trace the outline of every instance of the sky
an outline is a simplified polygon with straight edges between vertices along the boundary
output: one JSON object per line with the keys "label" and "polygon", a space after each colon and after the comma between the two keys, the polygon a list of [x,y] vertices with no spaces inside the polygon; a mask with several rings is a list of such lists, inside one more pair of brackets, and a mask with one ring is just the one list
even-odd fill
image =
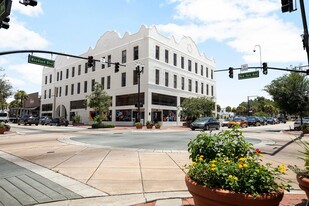
{"label": "sky", "polygon": [[[303,27],[299,5],[295,12],[281,13],[281,0],[112,0],[92,0],[88,1],[76,0],[55,1],[47,0],[38,0],[38,5],[34,7],[21,5],[18,0],[13,0],[9,30],[0,29],[0,52],[15,50],[31,49],[46,50],[71,54],[79,55],[87,51],[90,47],[94,48],[100,37],[107,31],[117,31],[121,37],[127,32],[136,34],[142,25],[156,27],[160,33],[168,37],[173,36],[178,39],[184,36],[190,36],[196,44],[200,52],[215,60],[216,70],[222,70],[230,67],[239,68],[246,63],[250,67],[260,66],[261,61],[267,63],[269,67],[292,68],[308,65],[307,57],[302,42]],[[215,72],[216,83],[217,103],[223,108],[227,106],[236,107],[242,102],[260,96],[270,99],[272,98],[262,89],[273,80],[289,73],[284,71],[269,70],[267,75],[263,75],[261,70],[258,78],[238,80],[239,70],[235,70],[233,79],[229,78],[228,71]],[[42,72],[43,67],[27,63],[27,53],[0,56],[0,75],[12,83],[14,91],[23,90],[29,93],[37,92],[41,94]],[[55,55],[33,54],[37,56],[55,59]],[[307,3],[306,7],[308,20],[309,7]]]}

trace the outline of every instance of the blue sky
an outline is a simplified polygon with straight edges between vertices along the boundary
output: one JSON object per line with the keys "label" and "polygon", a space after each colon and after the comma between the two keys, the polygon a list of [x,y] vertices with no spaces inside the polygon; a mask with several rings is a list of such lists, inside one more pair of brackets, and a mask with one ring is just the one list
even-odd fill
{"label": "blue sky", "polygon": [[[74,0],[57,1],[39,0],[36,7],[20,5],[17,0],[13,0],[10,26],[8,30],[0,29],[0,51],[27,49],[36,49],[49,50],[79,55],[87,51],[89,47],[94,47],[99,38],[107,31],[115,30],[122,37],[125,32],[136,33],[142,25],[151,26],[155,25],[160,33],[167,36],[175,36],[177,40],[184,36],[190,36],[196,43],[200,51],[210,58],[214,58],[217,70],[226,69],[230,67],[240,67],[243,63],[252,66],[260,66],[260,50],[263,63],[267,62],[269,66],[287,68],[308,64],[300,36],[303,32],[300,10],[290,13],[281,13],[281,0],[275,0],[126,0],[92,0],[88,1]],[[267,75],[263,75],[260,70],[260,78],[244,80],[238,80],[237,76],[240,71],[234,71],[234,78],[230,79],[227,72],[216,72],[217,90],[217,103],[223,107],[230,106],[236,107],[243,101],[247,101],[248,96],[263,96],[270,98],[263,88],[273,80],[287,73],[280,71],[269,70]],[[28,93],[37,92],[41,93],[41,81],[42,67],[27,63],[27,54],[17,54],[13,55],[0,56],[0,67],[6,70],[0,72],[7,79],[11,82],[15,90],[23,90]],[[34,54],[34,55],[50,58],[56,58],[49,55]],[[309,7],[305,4],[308,15]],[[256,52],[252,52],[255,46]]]}

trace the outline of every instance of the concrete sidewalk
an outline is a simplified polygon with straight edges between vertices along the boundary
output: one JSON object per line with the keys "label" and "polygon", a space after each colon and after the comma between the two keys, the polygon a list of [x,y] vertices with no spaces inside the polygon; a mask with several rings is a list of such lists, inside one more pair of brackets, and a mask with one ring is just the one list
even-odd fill
{"label": "concrete sidewalk", "polygon": [[[190,205],[194,205],[190,195],[187,190],[184,179],[185,173],[185,165],[190,163],[189,155],[186,151],[170,152],[139,151],[99,148],[94,148],[87,146],[71,144],[58,141],[59,138],[67,138],[78,135],[78,133],[57,133],[41,134],[34,133],[30,134],[11,134],[6,137],[1,136],[0,143],[1,157],[40,175],[44,175],[44,173],[38,171],[48,171],[52,176],[43,176],[83,197],[79,199],[71,199],[41,204],[43,205],[111,205],[115,206],[132,205],[159,206],[167,205],[171,206]],[[265,161],[277,164],[282,163],[286,164],[291,163],[301,166],[302,162],[298,160],[294,154],[299,148],[294,144],[289,144],[290,140],[296,136],[281,133],[268,136],[275,141],[275,145],[269,145],[262,149],[265,151]],[[294,205],[302,206],[306,197],[295,182],[295,175],[290,171],[286,177],[291,180],[294,188],[291,193],[284,196],[281,206]],[[104,132],[125,130],[129,132],[135,128],[128,128],[122,127],[108,130],[104,130]],[[182,130],[188,130],[188,128],[176,127],[171,128],[163,128],[157,133],[169,131],[173,129]],[[78,132],[81,133],[87,133],[98,132],[98,130],[94,131],[85,129]],[[64,178],[68,178],[72,181],[77,181],[73,184],[62,184],[69,180]],[[276,147],[284,147],[285,154],[280,150]],[[79,194],[82,190],[86,194]],[[54,175],[60,176],[51,178]]]}

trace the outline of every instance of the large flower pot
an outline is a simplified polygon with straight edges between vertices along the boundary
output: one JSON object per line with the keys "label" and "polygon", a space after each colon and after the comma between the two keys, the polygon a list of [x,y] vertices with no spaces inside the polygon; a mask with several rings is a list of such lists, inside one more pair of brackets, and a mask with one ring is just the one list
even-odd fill
{"label": "large flower pot", "polygon": [[308,200],[309,196],[309,179],[305,177],[298,175],[296,175],[296,178],[299,184],[299,187],[306,193],[307,197]]}
{"label": "large flower pot", "polygon": [[0,128],[0,134],[4,134],[5,130],[5,128]]}
{"label": "large flower pot", "polygon": [[204,186],[200,185],[194,181],[188,176],[186,176],[185,181],[189,191],[194,199],[195,206],[279,206],[285,192],[282,190],[279,192],[269,193],[259,196],[255,198],[251,195],[244,194],[231,192],[227,190],[217,189],[210,189]]}

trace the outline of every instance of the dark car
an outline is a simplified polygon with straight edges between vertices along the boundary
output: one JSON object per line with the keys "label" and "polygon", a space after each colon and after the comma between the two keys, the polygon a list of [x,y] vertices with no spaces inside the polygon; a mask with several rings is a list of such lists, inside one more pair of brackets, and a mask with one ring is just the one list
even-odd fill
{"label": "dark car", "polygon": [[37,126],[39,123],[39,118],[31,115],[26,114],[22,116],[18,119],[18,125],[24,124],[25,125],[30,125],[35,124]]}
{"label": "dark car", "polygon": [[43,125],[49,125],[49,124],[51,120],[52,119],[47,116],[42,116],[39,121],[40,124]]}
{"label": "dark car", "polygon": [[220,121],[219,121],[216,119],[212,117],[202,117],[204,118],[200,118],[191,123],[190,127],[192,131],[193,130],[198,129],[208,130],[212,128],[215,129],[219,130],[220,128]]}
{"label": "dark car", "polygon": [[[294,123],[294,130],[301,130],[302,126],[301,125],[301,119],[299,118],[295,120]],[[302,120],[303,126],[309,126],[309,117],[304,117]]]}
{"label": "dark car", "polygon": [[52,118],[50,122],[49,121],[49,125],[53,126],[51,125],[60,126],[68,126],[69,124],[68,120],[67,120],[64,118]]}
{"label": "dark car", "polygon": [[280,117],[278,117],[279,124],[280,123],[286,123],[286,118],[282,116]]}
{"label": "dark car", "polygon": [[276,122],[275,118],[271,117],[266,117],[267,123],[269,124],[273,124],[271,125],[276,124]]}
{"label": "dark car", "polygon": [[254,116],[249,116],[247,117],[248,125],[251,126],[260,126],[261,125],[261,121],[258,117]]}
{"label": "dark car", "polygon": [[261,116],[257,117],[260,119],[261,125],[267,125],[268,123],[266,117]]}

